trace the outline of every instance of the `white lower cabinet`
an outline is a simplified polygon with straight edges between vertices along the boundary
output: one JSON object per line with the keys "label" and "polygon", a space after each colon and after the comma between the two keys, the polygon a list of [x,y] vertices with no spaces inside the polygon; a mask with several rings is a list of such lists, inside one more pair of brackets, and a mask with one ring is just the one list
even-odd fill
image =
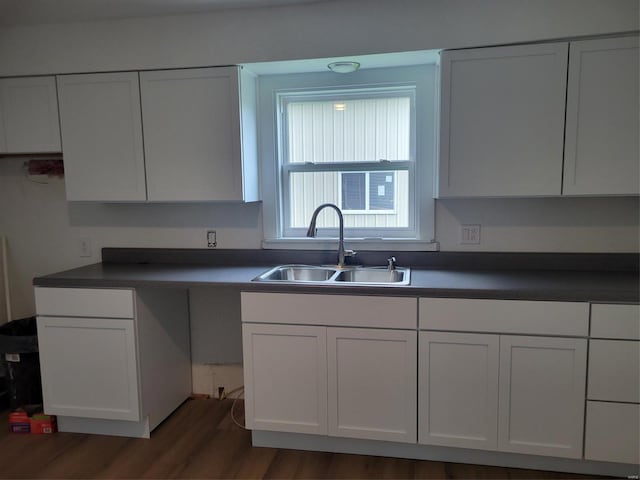
{"label": "white lower cabinet", "polygon": [[619,304],[593,304],[589,345],[589,368],[586,415],[585,438],[585,459],[592,460],[636,464],[640,464],[640,341],[640,306]]}
{"label": "white lower cabinet", "polygon": [[35,292],[44,406],[45,413],[57,415],[60,431],[141,437],[145,437],[191,395],[191,374],[190,341],[187,292],[181,290],[153,289],[47,288],[36,287]]}
{"label": "white lower cabinet", "polygon": [[252,429],[304,433],[327,434],[327,398],[326,331],[325,327],[289,325],[243,324],[243,344],[245,387],[245,415],[247,428]]}
{"label": "white lower cabinet", "polygon": [[140,420],[139,396],[134,319],[46,317],[38,317],[39,346],[42,369],[43,392],[46,412],[52,414],[118,420]]}
{"label": "white lower cabinet", "polygon": [[362,328],[327,328],[329,433],[334,436],[416,443],[416,419],[417,335],[415,331],[366,329]]}
{"label": "white lower cabinet", "polygon": [[[416,299],[330,295],[306,295],[242,292],[243,342],[246,422],[249,429],[416,443],[417,341]],[[301,300],[314,307],[302,309]],[[377,328],[362,328],[368,321]],[[319,320],[324,321],[324,325],[312,325]]]}
{"label": "white lower cabinet", "polygon": [[[504,300],[427,298],[242,292],[242,304],[246,421],[261,445],[290,445],[299,438],[271,432],[315,434],[319,437],[301,440],[320,449],[360,446],[365,451],[379,452],[379,445],[354,439],[389,442],[390,451],[457,459],[461,458],[454,448],[423,448],[410,444],[483,450],[488,461],[560,470],[576,465],[577,471],[627,472],[625,464],[638,463],[639,414],[637,391],[638,329],[637,305],[591,305],[585,302],[547,302]],[[610,462],[611,470],[585,461]],[[591,346],[589,353],[589,390],[587,395],[588,341]],[[331,437],[343,437],[342,442],[331,443]]]}
{"label": "white lower cabinet", "polygon": [[[589,306],[585,303],[422,298],[420,304],[419,422],[419,442],[425,444],[581,459],[584,421],[585,388],[587,365],[587,338],[541,336],[545,333],[579,337],[587,335]],[[453,332],[442,332],[446,327]]]}
{"label": "white lower cabinet", "polygon": [[592,460],[636,464],[640,464],[640,404],[593,401],[588,401],[586,415],[585,448],[585,459]]}
{"label": "white lower cabinet", "polygon": [[423,444],[495,450],[497,445],[499,335],[472,334],[441,332],[420,332],[419,347],[419,443]]}
{"label": "white lower cabinet", "polygon": [[584,339],[433,332],[420,332],[419,401],[419,441],[423,444],[438,445],[574,458],[582,457],[582,445],[586,367],[586,343]]}
{"label": "white lower cabinet", "polygon": [[252,429],[407,442],[416,442],[416,332],[357,328],[337,328],[317,326],[243,323],[245,393],[245,413],[247,428]]}
{"label": "white lower cabinet", "polygon": [[587,339],[517,336],[500,336],[499,423],[498,448],[502,451],[573,458],[582,458],[587,348]]}

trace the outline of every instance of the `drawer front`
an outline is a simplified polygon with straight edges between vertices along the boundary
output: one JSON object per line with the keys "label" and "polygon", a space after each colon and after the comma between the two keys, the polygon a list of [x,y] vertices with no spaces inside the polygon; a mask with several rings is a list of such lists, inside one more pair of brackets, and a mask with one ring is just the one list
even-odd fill
{"label": "drawer front", "polygon": [[95,317],[116,318],[134,318],[134,289],[95,289],[73,288],[55,288],[35,287],[36,310],[38,315],[46,316]]}
{"label": "drawer front", "polygon": [[595,400],[627,402],[640,403],[640,342],[634,341],[608,340],[589,340],[589,366],[588,399]]}
{"label": "drawer front", "polygon": [[419,320],[420,330],[435,330],[537,335],[588,336],[589,307],[588,303],[570,302],[558,302],[503,300],[462,299],[420,298],[419,303]]}
{"label": "drawer front", "polygon": [[640,405],[630,404],[588,401],[587,406],[585,440],[585,459],[591,460],[638,464],[640,460]]}
{"label": "drawer front", "polygon": [[640,305],[593,304],[591,307],[591,337],[602,338],[640,340]]}
{"label": "drawer front", "polygon": [[275,323],[383,328],[404,329],[415,329],[417,324],[417,299],[411,298],[335,295],[288,294],[253,292],[241,292],[242,321],[256,323]]}

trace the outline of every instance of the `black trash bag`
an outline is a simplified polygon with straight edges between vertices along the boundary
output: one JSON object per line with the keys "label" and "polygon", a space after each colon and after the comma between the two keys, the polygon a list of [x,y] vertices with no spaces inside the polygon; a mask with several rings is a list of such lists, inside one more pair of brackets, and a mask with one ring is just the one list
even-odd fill
{"label": "black trash bag", "polygon": [[27,405],[42,404],[42,394],[40,368],[37,337],[37,326],[35,316],[12,321],[0,326],[0,357],[4,361],[6,373],[5,380],[10,409],[14,410]]}

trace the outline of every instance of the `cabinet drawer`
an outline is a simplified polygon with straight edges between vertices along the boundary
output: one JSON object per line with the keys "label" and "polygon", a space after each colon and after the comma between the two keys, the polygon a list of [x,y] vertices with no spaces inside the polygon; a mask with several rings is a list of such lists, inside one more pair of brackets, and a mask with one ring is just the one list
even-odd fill
{"label": "cabinet drawer", "polygon": [[593,304],[591,307],[591,337],[603,338],[620,339],[640,340],[640,305]]}
{"label": "cabinet drawer", "polygon": [[364,296],[330,295],[262,293],[256,292],[241,292],[242,321],[256,323],[279,323],[334,326],[350,326],[379,328],[416,329],[416,298],[407,298]]}
{"label": "cabinet drawer", "polygon": [[585,459],[592,460],[639,464],[640,460],[640,405],[629,404],[587,401],[587,406],[585,440]]}
{"label": "cabinet drawer", "polygon": [[587,336],[588,330],[589,305],[585,303],[571,302],[555,302],[508,300],[460,299],[423,298],[419,299],[419,329],[435,330],[527,334],[540,335]]}
{"label": "cabinet drawer", "polygon": [[35,287],[36,310],[38,315],[51,316],[105,317],[110,318],[134,318],[134,291],[130,289],[95,289],[73,288],[55,288]]}
{"label": "cabinet drawer", "polygon": [[640,403],[640,342],[632,341],[608,340],[589,340],[589,366],[588,399],[593,400],[628,402]]}

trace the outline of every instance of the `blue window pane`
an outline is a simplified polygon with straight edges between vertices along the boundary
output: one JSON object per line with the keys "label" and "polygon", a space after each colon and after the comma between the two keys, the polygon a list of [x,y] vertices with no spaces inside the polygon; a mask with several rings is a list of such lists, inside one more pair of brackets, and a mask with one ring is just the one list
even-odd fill
{"label": "blue window pane", "polygon": [[369,195],[369,210],[394,210],[395,178],[394,172],[370,172]]}
{"label": "blue window pane", "polygon": [[361,172],[356,172],[352,173],[342,173],[342,204],[341,206],[343,210],[364,210],[366,207],[366,196],[365,198],[366,180],[365,173]]}

